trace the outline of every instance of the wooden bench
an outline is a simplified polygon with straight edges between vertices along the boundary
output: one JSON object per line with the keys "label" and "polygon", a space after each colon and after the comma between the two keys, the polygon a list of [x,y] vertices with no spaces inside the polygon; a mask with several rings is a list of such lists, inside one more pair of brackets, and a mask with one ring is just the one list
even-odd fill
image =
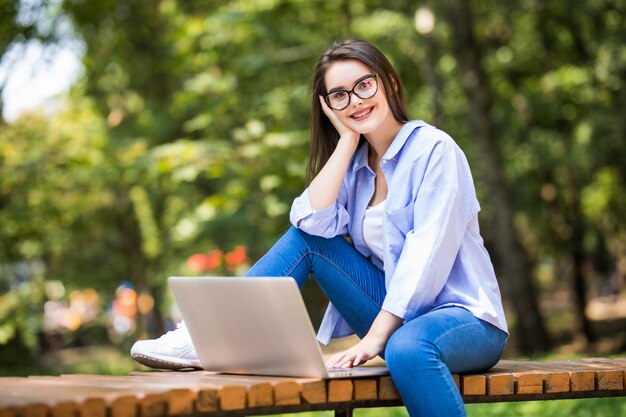
{"label": "wooden bench", "polygon": [[[0,417],[113,417],[222,416],[265,415],[308,411],[335,410],[335,416],[350,416],[355,408],[401,406],[402,402],[389,376],[361,379],[328,380],[224,375],[210,374],[202,371],[186,372],[147,371],[134,372],[127,376],[77,375],[9,377],[0,378]],[[519,361],[503,360],[490,370],[481,374],[455,375],[455,381],[466,403],[569,399],[626,396],[626,358],[595,358],[575,361]]]}

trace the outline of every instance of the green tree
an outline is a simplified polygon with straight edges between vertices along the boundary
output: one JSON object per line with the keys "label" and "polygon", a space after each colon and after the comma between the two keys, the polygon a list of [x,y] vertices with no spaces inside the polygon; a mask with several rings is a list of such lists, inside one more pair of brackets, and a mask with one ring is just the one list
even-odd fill
{"label": "green tree", "polygon": [[[532,0],[513,4],[485,1],[425,2],[419,5],[434,12],[434,30],[415,31],[415,3],[407,0],[301,1],[292,0],[236,1],[47,1],[25,3],[5,1],[0,40],[4,57],[12,45],[39,39],[47,44],[75,37],[82,43],[84,74],[61,111],[49,117],[28,116],[0,130],[0,275],[9,303],[0,304],[0,323],[21,323],[25,334],[34,334],[38,326],[14,319],[2,305],[14,305],[18,288],[16,265],[41,263],[46,266],[41,279],[57,279],[75,287],[90,285],[110,294],[122,279],[155,296],[160,307],[166,306],[165,276],[186,271],[185,260],[194,253],[245,245],[253,260],[262,255],[287,226],[290,202],[304,187],[310,101],[309,82],[316,59],[334,40],[357,36],[374,42],[389,56],[405,83],[411,115],[437,123],[460,143],[472,164],[483,210],[480,218],[483,232],[507,296],[515,340],[524,354],[547,348],[547,335],[539,344],[524,335],[541,334],[544,321],[540,300],[561,283],[568,283],[577,300],[572,310],[584,335],[593,340],[593,329],[585,314],[585,300],[603,285],[602,278],[612,274],[622,280],[626,274],[624,202],[626,121],[622,110],[625,103],[624,6],[618,1],[594,0],[574,9],[565,2]],[[547,320],[547,332],[554,331],[554,324]]]}

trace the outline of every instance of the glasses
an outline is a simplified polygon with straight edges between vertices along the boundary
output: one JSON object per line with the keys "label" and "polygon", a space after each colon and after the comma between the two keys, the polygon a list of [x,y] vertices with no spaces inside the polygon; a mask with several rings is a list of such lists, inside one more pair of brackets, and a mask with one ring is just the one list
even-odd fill
{"label": "glasses", "polygon": [[353,94],[362,99],[368,99],[372,97],[376,94],[378,89],[377,78],[377,74],[369,74],[362,77],[357,81],[351,90],[336,89],[325,95],[325,100],[329,107],[334,110],[344,110],[350,103],[352,94]]}

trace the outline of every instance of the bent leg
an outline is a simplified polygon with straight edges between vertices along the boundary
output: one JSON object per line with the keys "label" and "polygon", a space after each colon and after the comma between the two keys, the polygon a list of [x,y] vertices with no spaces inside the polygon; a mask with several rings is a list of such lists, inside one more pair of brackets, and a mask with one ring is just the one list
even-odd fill
{"label": "bent leg", "polygon": [[384,272],[379,269],[370,261],[361,254],[341,236],[329,239],[310,235],[292,226],[260,260],[255,263],[246,275],[251,276],[289,276],[294,278],[301,288],[308,276],[312,275],[328,298],[338,310],[353,330],[361,337],[365,335],[379,312],[385,296]]}
{"label": "bent leg", "polygon": [[394,382],[411,416],[465,416],[464,404],[461,395],[452,378],[452,373],[462,373],[488,369],[497,363],[504,349],[507,337],[506,333],[486,322],[475,317],[468,311],[459,307],[449,307],[429,312],[403,325],[390,337],[385,350],[385,357]]}

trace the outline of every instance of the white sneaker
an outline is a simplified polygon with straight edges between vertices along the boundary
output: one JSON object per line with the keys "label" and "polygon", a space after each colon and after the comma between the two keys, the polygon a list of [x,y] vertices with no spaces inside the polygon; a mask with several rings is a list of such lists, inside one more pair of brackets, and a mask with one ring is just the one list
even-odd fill
{"label": "white sneaker", "polygon": [[135,342],[130,351],[132,358],[139,363],[152,368],[169,369],[194,368],[202,368],[188,331],[183,322],[177,324],[177,328],[173,331],[169,331],[157,339],[142,340]]}

